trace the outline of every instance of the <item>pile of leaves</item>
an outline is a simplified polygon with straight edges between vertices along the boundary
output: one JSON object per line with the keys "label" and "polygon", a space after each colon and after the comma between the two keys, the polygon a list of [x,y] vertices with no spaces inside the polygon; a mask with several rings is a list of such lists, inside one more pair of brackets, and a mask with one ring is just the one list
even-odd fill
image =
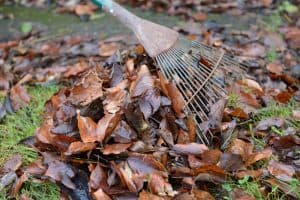
{"label": "pile of leaves", "polygon": [[[64,87],[45,104],[44,122],[37,130],[34,137],[24,141],[39,152],[42,158],[28,166],[21,168],[21,158],[17,155],[8,160],[2,169],[1,183],[5,186],[15,180],[10,193],[15,197],[25,181],[29,179],[50,180],[60,185],[64,194],[76,199],[80,195],[86,199],[121,199],[125,198],[140,199],[184,199],[214,199],[211,188],[215,188],[220,194],[225,190],[219,186],[231,179],[253,178],[262,181],[265,186],[261,192],[267,196],[271,190],[270,185],[275,185],[284,193],[296,199],[300,194],[287,188],[285,184],[299,176],[299,162],[296,155],[300,142],[298,129],[290,127],[287,121],[279,118],[272,118],[260,121],[252,131],[245,129],[242,124],[255,110],[263,105],[265,95],[282,103],[280,96],[288,98],[284,94],[269,93],[254,80],[248,79],[240,80],[227,89],[239,97],[236,102],[224,106],[229,99],[221,99],[212,109],[210,120],[218,119],[220,113],[224,113],[223,120],[217,122],[222,129],[215,133],[216,141],[211,147],[198,143],[196,125],[192,117],[186,114],[182,97],[172,81],[164,79],[139,45],[134,51],[124,51],[115,54],[105,62],[100,62],[83,71],[72,87]],[[234,199],[244,198],[255,199],[240,188],[235,188],[232,194]],[[292,82],[289,87],[294,88],[294,92],[289,94],[288,99],[299,101],[299,91]],[[249,141],[254,137],[265,141],[264,145],[259,148]],[[280,135],[273,132],[273,127],[287,129]],[[295,117],[299,119],[299,112],[295,111]],[[264,161],[265,165],[259,166],[259,161]]]}

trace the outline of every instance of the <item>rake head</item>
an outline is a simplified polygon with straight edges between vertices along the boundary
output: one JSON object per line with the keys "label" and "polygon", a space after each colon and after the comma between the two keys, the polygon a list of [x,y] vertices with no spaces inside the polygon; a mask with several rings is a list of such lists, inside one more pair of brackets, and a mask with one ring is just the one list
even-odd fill
{"label": "rake head", "polygon": [[189,113],[194,114],[197,128],[197,133],[199,137],[199,141],[205,144],[209,145],[214,136],[211,131],[203,130],[201,123],[209,120],[210,107],[222,98],[226,97],[226,85],[236,77],[233,76],[242,76],[246,71],[245,67],[231,57],[225,54],[223,50],[220,50],[195,41],[190,41],[183,38],[179,38],[175,45],[168,50],[158,55],[155,59],[164,76],[169,80],[173,80],[183,96],[186,103],[185,107]]}

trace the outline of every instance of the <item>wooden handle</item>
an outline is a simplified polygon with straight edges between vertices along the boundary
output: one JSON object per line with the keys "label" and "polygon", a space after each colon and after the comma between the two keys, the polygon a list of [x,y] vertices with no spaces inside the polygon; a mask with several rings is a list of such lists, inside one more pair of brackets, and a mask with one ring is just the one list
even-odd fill
{"label": "wooden handle", "polygon": [[104,10],[109,13],[115,17],[123,24],[133,31],[135,32],[136,29],[138,25],[141,21],[141,18],[138,17],[119,5],[120,4],[118,4],[111,0],[92,0],[93,3],[100,7],[103,7]]}

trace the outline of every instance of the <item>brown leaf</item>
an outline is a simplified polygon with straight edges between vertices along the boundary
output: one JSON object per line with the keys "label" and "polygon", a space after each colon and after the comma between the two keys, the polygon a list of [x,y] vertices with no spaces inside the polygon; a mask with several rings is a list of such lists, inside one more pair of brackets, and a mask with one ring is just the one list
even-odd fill
{"label": "brown leaf", "polygon": [[271,62],[273,63],[269,63],[267,66],[267,70],[272,73],[279,75],[281,75],[283,71],[283,66],[278,62]]}
{"label": "brown leaf", "polygon": [[283,119],[279,118],[268,118],[270,119],[266,119],[259,122],[259,123],[256,127],[257,130],[262,131],[266,130],[273,126],[275,126],[279,128],[283,127],[284,123],[285,123]]}
{"label": "brown leaf", "polygon": [[60,182],[68,188],[71,189],[75,189],[76,187],[72,181],[71,179],[75,176],[75,174],[73,170],[66,164],[60,161],[56,160],[55,160],[50,163],[48,168],[45,174],[45,176],[47,176],[51,178],[56,181]]}
{"label": "brown leaf", "polygon": [[254,178],[258,178],[263,175],[263,170],[261,169],[257,169],[259,170],[250,170],[240,171],[236,173],[235,172],[235,176],[239,179],[242,179],[247,176],[253,177]]}
{"label": "brown leaf", "polygon": [[143,191],[139,193],[139,199],[137,200],[165,200],[163,199],[165,198],[161,197],[158,196],[145,191],[144,189]]}
{"label": "brown leaf", "polygon": [[85,143],[92,143],[98,141],[97,129],[97,125],[92,119],[88,117],[84,117],[80,116],[79,111],[77,114],[78,126],[80,134],[81,140]]}
{"label": "brown leaf", "polygon": [[202,190],[194,189],[193,188],[192,192],[194,196],[195,200],[214,200],[215,198],[208,192]]}
{"label": "brown leaf", "polygon": [[63,73],[63,77],[65,78],[69,78],[75,76],[76,76],[85,71],[89,68],[89,66],[86,62],[82,61],[83,62],[79,62],[74,65],[68,66],[66,71]]}
{"label": "brown leaf", "polygon": [[296,121],[300,121],[300,110],[294,110],[293,113],[293,117]]}
{"label": "brown leaf", "polygon": [[111,200],[111,199],[101,188],[99,189],[95,192],[94,191],[93,195],[96,200]]}
{"label": "brown leaf", "polygon": [[117,112],[123,107],[123,103],[126,97],[127,93],[125,90],[126,86],[127,87],[127,80],[126,82],[121,82],[120,84],[113,88],[107,90],[106,98],[103,102],[104,108],[106,112],[113,114]]}
{"label": "brown leaf", "polygon": [[236,171],[243,167],[243,161],[241,155],[237,154],[229,153],[223,153],[220,158],[220,167],[225,170],[229,172]]}
{"label": "brown leaf", "polygon": [[115,142],[122,143],[128,143],[137,138],[137,134],[136,133],[126,122],[122,120],[119,123],[114,130],[111,135],[111,137],[113,137]]}
{"label": "brown leaf", "polygon": [[196,142],[197,131],[196,124],[194,117],[190,116],[189,116],[187,120],[187,125],[189,137],[189,141],[192,142]]}
{"label": "brown leaf", "polygon": [[244,56],[253,57],[264,57],[266,52],[266,50],[264,46],[258,43],[250,43],[252,44],[248,44],[243,50],[243,54]]}
{"label": "brown leaf", "polygon": [[115,155],[125,152],[132,144],[133,143],[129,143],[127,144],[116,144],[106,145],[104,149],[102,151],[104,155],[117,154]]}
{"label": "brown leaf", "polygon": [[208,148],[207,146],[203,144],[194,143],[190,143],[188,144],[177,144],[173,146],[173,149],[176,153],[181,154],[186,154],[186,155],[190,154],[197,155],[201,155],[204,151],[208,150]]}
{"label": "brown leaf", "polygon": [[22,163],[22,159],[21,155],[17,154],[13,156],[6,161],[3,166],[1,170],[2,173],[7,173],[11,171],[16,171],[21,167]]}
{"label": "brown leaf", "polygon": [[203,162],[208,163],[206,164],[211,164],[213,165],[218,163],[221,155],[223,153],[220,150],[216,149],[211,149],[213,150],[204,151],[201,156]]}
{"label": "brown leaf", "polygon": [[236,117],[242,119],[248,119],[249,117],[249,116],[242,108],[238,107],[237,107],[233,109],[225,109],[224,113],[225,115],[229,115],[233,117]]}
{"label": "brown leaf", "polygon": [[268,143],[273,146],[274,146],[274,148],[278,150],[287,149],[298,146],[300,145],[300,138],[298,136],[294,135],[287,135],[285,136],[284,136],[272,138],[270,142]]}
{"label": "brown leaf", "polygon": [[69,147],[68,146],[68,150],[63,154],[67,155],[78,154],[84,152],[86,152],[92,150],[96,148],[96,144],[92,143],[85,143],[78,141],[79,142],[75,142],[71,143]]}
{"label": "brown leaf", "polygon": [[233,192],[233,199],[236,200],[255,200],[255,198],[242,190],[243,189],[235,188]]}
{"label": "brown leaf", "polygon": [[193,17],[195,21],[203,22],[204,21],[207,19],[207,15],[205,13],[199,12],[195,14],[194,13]]}
{"label": "brown leaf", "polygon": [[176,195],[177,193],[177,192],[173,190],[172,186],[163,178],[159,175],[155,173],[154,173],[150,175],[149,186],[149,190],[150,188],[151,193],[158,194],[160,196],[170,196],[172,197]]}
{"label": "brown leaf", "polygon": [[119,45],[115,43],[104,43],[100,45],[99,54],[99,55],[103,57],[107,57],[111,56],[119,49]]}
{"label": "brown leaf", "polygon": [[262,87],[255,81],[251,79],[243,79],[239,82],[242,84],[248,87],[256,90],[263,94],[264,92]]}
{"label": "brown leaf", "polygon": [[238,139],[234,139],[230,145],[228,152],[232,152],[230,153],[241,155],[244,161],[246,161],[251,154],[252,154],[254,146],[250,143],[245,142],[242,140]]}
{"label": "brown leaf", "polygon": [[283,181],[290,182],[295,173],[295,168],[294,170],[293,166],[284,164],[280,162],[274,161],[276,160],[271,160],[269,163],[268,167],[268,171],[274,176],[278,179]]}
{"label": "brown leaf", "polygon": [[102,142],[105,138],[109,137],[112,132],[117,125],[119,121],[120,117],[120,114],[118,113],[114,114],[110,114],[106,113],[105,116],[100,119],[97,125],[96,133],[97,135],[97,140],[98,142]]}
{"label": "brown leaf", "polygon": [[14,197],[16,197],[17,193],[18,194],[22,187],[25,181],[26,182],[28,180],[28,176],[27,174],[23,174],[21,177],[16,180],[12,188],[11,196]]}
{"label": "brown leaf", "polygon": [[284,92],[280,92],[276,97],[275,95],[275,100],[281,103],[288,103],[293,96],[293,94],[291,94],[291,93],[287,91],[282,91]]}
{"label": "brown leaf", "polygon": [[248,166],[260,160],[270,158],[272,154],[272,150],[267,148],[268,149],[265,149],[259,152],[251,154],[248,158],[246,162],[246,166]]}
{"label": "brown leaf", "polygon": [[30,101],[30,97],[26,90],[26,88],[20,85],[15,85],[17,86],[12,87],[10,91],[10,99],[13,110],[16,111],[23,107],[27,106],[28,105]]}
{"label": "brown leaf", "polygon": [[166,96],[170,97],[169,98],[172,102],[172,107],[174,110],[177,116],[180,117],[180,118],[185,116],[184,112],[185,102],[185,101],[181,93],[173,82],[169,82],[169,81],[165,79],[161,73],[159,73],[159,76],[162,90]]}
{"label": "brown leaf", "polygon": [[76,105],[85,106],[89,104],[93,101],[103,96],[102,85],[103,81],[98,77],[97,72],[93,71],[90,71],[89,73],[84,76],[81,80],[82,81],[78,83],[72,88],[71,93],[68,99],[73,105]]}
{"label": "brown leaf", "polygon": [[208,114],[209,119],[209,123],[211,128],[215,129],[219,129],[221,128],[221,124],[223,117],[223,115],[225,107],[227,100],[225,99],[220,99],[220,100],[216,102],[216,103],[212,105],[209,115]]}
{"label": "brown leaf", "polygon": [[[123,183],[125,183],[130,192],[137,192],[141,190],[143,186],[144,178],[144,177],[134,173],[133,172],[127,163],[126,161],[125,164],[121,167],[119,167],[119,173],[120,179],[121,179]],[[134,181],[137,180],[139,181]]]}
{"label": "brown leaf", "polygon": [[160,106],[161,98],[159,92],[155,87],[154,81],[148,68],[146,65],[142,65],[138,73],[137,79],[131,84],[130,91],[131,97],[135,98],[139,98],[138,101],[140,109],[144,115],[145,119],[147,119],[152,115],[158,110]]}
{"label": "brown leaf", "polygon": [[38,141],[39,141],[45,144],[51,144],[54,136],[51,132],[51,130],[52,126],[46,123],[44,123],[36,130],[35,135]]}
{"label": "brown leaf", "polygon": [[102,167],[98,164],[97,165],[93,171],[91,172],[89,184],[92,189],[96,190],[100,188],[104,189],[105,188],[108,186],[107,181],[107,176],[105,172]]}
{"label": "brown leaf", "polygon": [[41,160],[38,160],[32,163],[28,166],[25,168],[24,172],[31,175],[42,175],[46,172],[46,168],[43,164]]}

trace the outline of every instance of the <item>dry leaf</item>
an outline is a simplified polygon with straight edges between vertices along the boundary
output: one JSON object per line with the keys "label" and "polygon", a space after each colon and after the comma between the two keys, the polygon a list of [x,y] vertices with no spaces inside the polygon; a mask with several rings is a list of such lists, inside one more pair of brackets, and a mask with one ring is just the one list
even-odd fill
{"label": "dry leaf", "polygon": [[101,188],[99,189],[95,192],[94,191],[93,195],[96,200],[111,200],[111,199]]}
{"label": "dry leaf", "polygon": [[173,146],[173,149],[176,153],[186,155],[190,154],[197,155],[201,155],[204,151],[208,150],[208,148],[207,146],[203,144],[194,143],[190,143],[188,144],[177,144]]}
{"label": "dry leaf", "polygon": [[66,150],[65,155],[70,155],[77,154],[85,152],[92,150],[96,148],[96,144],[92,143],[85,143],[78,141],[79,142],[74,142],[70,144],[70,147],[69,145],[67,152]]}
{"label": "dry leaf", "polygon": [[283,163],[272,160],[269,163],[268,167],[268,171],[274,176],[278,179],[283,181],[290,182],[295,173],[295,168],[294,170],[293,166],[284,164]]}
{"label": "dry leaf", "polygon": [[104,149],[102,151],[104,155],[115,154],[119,154],[125,152],[132,144],[130,143],[128,144],[116,144],[106,145]]}
{"label": "dry leaf", "polygon": [[12,87],[10,91],[10,97],[11,105],[14,111],[16,111],[23,107],[27,106],[28,105],[30,101],[30,97],[26,90],[26,88],[20,85],[15,85],[17,86]]}
{"label": "dry leaf", "polygon": [[111,56],[116,53],[116,52],[119,48],[119,45],[115,43],[105,43],[100,45],[99,54],[100,56],[107,57]]}

